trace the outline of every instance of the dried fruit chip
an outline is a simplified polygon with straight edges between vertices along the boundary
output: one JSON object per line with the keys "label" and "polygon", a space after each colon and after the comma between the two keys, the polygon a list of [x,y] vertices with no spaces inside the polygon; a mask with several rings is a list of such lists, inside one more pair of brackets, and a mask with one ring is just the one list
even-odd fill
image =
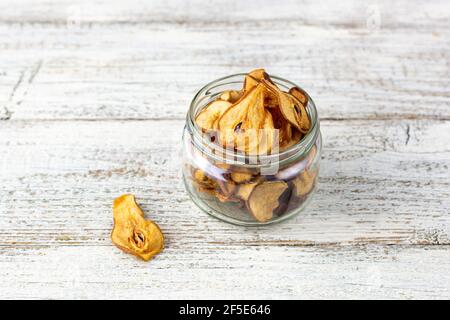
{"label": "dried fruit chip", "polygon": [[226,101],[231,102],[229,103],[234,103],[240,99],[242,95],[242,93],[241,91],[233,90],[229,90],[224,92],[220,95],[220,99]]}
{"label": "dried fruit chip", "polygon": [[263,128],[257,131],[257,136],[256,145],[247,145],[247,148],[244,149],[248,154],[253,155],[269,154],[278,138],[277,131],[274,127],[273,120],[271,115],[269,111],[265,111],[266,116],[264,122]]}
{"label": "dried fruit chip", "polygon": [[198,186],[197,189],[199,192],[209,194],[207,195],[215,196],[217,195],[217,191],[216,189],[208,188],[202,186]]}
{"label": "dried fruit chip", "polygon": [[257,221],[266,222],[273,217],[273,211],[280,206],[279,199],[288,186],[284,181],[269,181],[260,184],[255,187],[248,198],[247,205],[250,211]]}
{"label": "dried fruit chip", "polygon": [[250,129],[257,130],[263,127],[266,115],[263,102],[264,96],[264,89],[262,85],[258,85],[247,93],[237,102],[233,105],[220,117],[218,125],[220,132],[220,140],[223,146],[236,148],[238,143],[238,138],[241,139],[251,139],[251,143],[257,145],[256,136],[252,136]]}
{"label": "dried fruit chip", "polygon": [[246,93],[255,87],[259,84],[259,80],[249,75],[246,75],[244,79],[244,83],[243,88]]}
{"label": "dried fruit chip", "polygon": [[290,142],[292,138],[292,128],[289,122],[286,121],[280,111],[279,108],[272,108],[271,107],[270,112],[272,116],[274,125],[274,128],[279,130],[279,141],[280,147]]}
{"label": "dried fruit chip", "polygon": [[249,72],[248,75],[251,76],[259,81],[263,79],[269,80],[271,81],[269,76],[264,69],[260,68],[261,69],[255,69]]}
{"label": "dried fruit chip", "polygon": [[230,174],[233,181],[239,184],[242,183],[247,182],[252,179],[253,175],[251,173],[245,172],[239,172],[235,171]]}
{"label": "dried fruit chip", "polygon": [[[244,85],[243,87],[244,91],[248,91],[259,84],[263,79],[271,83],[273,83],[273,82],[270,77],[265,71],[264,69],[255,69],[247,74],[245,77],[244,81]],[[272,104],[268,101],[270,101],[272,97],[270,96],[266,96],[267,101],[269,106]]]}
{"label": "dried fruit chip", "polygon": [[295,189],[294,193],[297,197],[301,197],[306,195],[313,189],[315,180],[317,174],[317,170],[311,171],[306,171],[306,170],[301,172],[299,176],[293,180],[293,185],[294,183]]}
{"label": "dried fruit chip", "polygon": [[241,200],[232,196],[226,196],[218,192],[215,195],[217,199],[222,202],[241,202]]}
{"label": "dried fruit chip", "polygon": [[114,244],[123,251],[130,253],[146,261],[150,260],[152,257],[162,251],[164,247],[164,237],[159,227],[153,222],[144,218],[144,214],[137,204],[133,195],[124,195],[114,200],[113,210],[114,220],[114,227],[111,234],[111,238]]}
{"label": "dried fruit chip", "polygon": [[195,169],[194,172],[193,176],[196,182],[200,185],[205,188],[215,188],[216,186],[216,184],[214,180],[213,180],[205,174],[206,173],[199,169]]}
{"label": "dried fruit chip", "polygon": [[218,184],[222,193],[225,197],[231,197],[234,192],[234,191],[236,188],[236,184],[232,181],[218,181]]}
{"label": "dried fruit chip", "polygon": [[290,140],[289,141],[285,141],[281,144],[280,148],[280,152],[284,151],[288,149],[298,143],[299,143],[302,137],[302,135],[297,129],[293,129],[292,135]]}
{"label": "dried fruit chip", "polygon": [[247,201],[254,188],[258,185],[258,182],[254,182],[250,183],[247,183],[239,185],[236,194],[237,197],[245,201]]}
{"label": "dried fruit chip", "polygon": [[197,115],[195,120],[198,127],[202,129],[202,131],[206,131],[210,130],[217,129],[216,124],[217,126],[216,120],[218,120],[227,109],[232,105],[230,102],[222,100],[217,100],[212,102]]}
{"label": "dried fruit chip", "polygon": [[215,163],[215,166],[219,168],[225,172],[228,172],[226,171],[230,170],[230,165],[225,163]]}
{"label": "dried fruit chip", "polygon": [[302,133],[306,133],[309,131],[310,127],[310,121],[304,105],[297,99],[294,96],[290,95],[294,104],[294,108],[296,112],[300,126],[300,130]]}
{"label": "dried fruit chip", "polygon": [[265,85],[265,87],[277,97],[278,101],[279,108],[284,118],[288,121],[299,130],[301,130],[299,117],[299,113],[301,111],[296,109],[293,99],[287,94],[282,91],[275,85],[266,80],[263,79],[261,83]]}
{"label": "dried fruit chip", "polygon": [[308,102],[308,98],[305,92],[301,89],[297,87],[292,87],[289,91],[289,93],[302,103],[302,105],[306,107]]}

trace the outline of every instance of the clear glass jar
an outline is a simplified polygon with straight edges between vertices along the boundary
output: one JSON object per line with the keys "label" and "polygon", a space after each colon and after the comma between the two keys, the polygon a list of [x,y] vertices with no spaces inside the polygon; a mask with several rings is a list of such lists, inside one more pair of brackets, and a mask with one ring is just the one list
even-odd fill
{"label": "clear glass jar", "polygon": [[[313,100],[308,96],[308,103],[306,107],[311,123],[311,129],[298,143],[279,153],[257,156],[237,154],[231,150],[222,148],[209,136],[204,134],[195,124],[196,115],[207,105],[226,90],[241,90],[245,74],[235,74],[214,81],[208,84],[197,93],[191,103],[187,116],[183,136],[183,177],[186,188],[193,202],[201,209],[211,215],[227,222],[239,225],[252,226],[265,225],[285,220],[297,214],[306,206],[315,190],[317,183],[322,144],[318,114]],[[284,92],[297,85],[279,77],[270,77]],[[273,203],[273,193],[281,192],[277,203]],[[261,218],[260,212],[273,212]],[[268,210],[269,205],[274,210]]]}

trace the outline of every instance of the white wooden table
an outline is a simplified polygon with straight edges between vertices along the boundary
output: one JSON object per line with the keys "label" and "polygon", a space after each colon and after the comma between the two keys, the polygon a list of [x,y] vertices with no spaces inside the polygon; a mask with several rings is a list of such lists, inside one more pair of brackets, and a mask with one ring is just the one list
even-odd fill
{"label": "white wooden table", "polygon": [[[370,1],[286,1],[220,1],[214,4],[204,1],[84,0],[75,5],[70,1],[0,0],[0,298],[289,298],[450,298],[450,6],[448,1]],[[232,73],[248,71],[263,66],[270,72],[303,85],[315,99],[321,116],[324,141],[319,190],[305,213],[284,223],[257,229],[232,226],[205,215],[191,203],[180,180],[180,137],[188,104],[196,91],[207,82]],[[117,250],[110,241],[113,198],[124,193],[134,193],[147,215],[160,225],[167,239],[165,251],[147,264]]]}

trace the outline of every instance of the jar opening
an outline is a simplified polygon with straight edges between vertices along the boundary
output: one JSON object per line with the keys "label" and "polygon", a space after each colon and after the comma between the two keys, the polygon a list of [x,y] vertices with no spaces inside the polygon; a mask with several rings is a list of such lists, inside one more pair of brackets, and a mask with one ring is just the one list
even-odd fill
{"label": "jar opening", "polygon": [[[192,136],[192,141],[196,148],[208,157],[213,159],[218,162],[246,167],[263,167],[275,163],[278,165],[292,161],[308,153],[317,140],[320,131],[318,114],[314,102],[309,95],[305,92],[308,98],[308,102],[306,109],[311,122],[311,128],[302,138],[299,142],[280,152],[267,154],[258,155],[244,154],[235,150],[222,147],[217,141],[216,137],[212,138],[210,135],[206,134],[196,125],[195,120],[197,115],[208,103],[212,101],[225,90],[229,90],[233,86],[236,88],[242,86],[244,78],[246,74],[240,73],[221,78],[213,81],[204,86],[194,97],[191,103],[187,116],[187,127]],[[275,76],[270,77],[283,91],[287,91],[292,87],[301,87],[285,79]]]}

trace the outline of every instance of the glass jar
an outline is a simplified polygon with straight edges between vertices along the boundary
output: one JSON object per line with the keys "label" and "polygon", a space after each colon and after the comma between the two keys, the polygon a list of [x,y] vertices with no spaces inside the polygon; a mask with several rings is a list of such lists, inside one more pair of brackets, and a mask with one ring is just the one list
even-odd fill
{"label": "glass jar", "polygon": [[[316,189],[322,145],[318,114],[313,100],[308,96],[307,112],[311,122],[311,129],[298,143],[278,153],[256,156],[238,154],[232,150],[223,148],[214,142],[214,137],[206,135],[195,125],[195,117],[202,109],[226,90],[241,90],[245,74],[236,74],[213,81],[201,89],[195,96],[190,105],[183,134],[183,179],[187,190],[194,203],[202,210],[213,216],[233,224],[249,226],[265,225],[285,220],[297,214],[307,205]],[[286,91],[297,85],[282,78],[271,76],[272,81],[282,90]]]}

